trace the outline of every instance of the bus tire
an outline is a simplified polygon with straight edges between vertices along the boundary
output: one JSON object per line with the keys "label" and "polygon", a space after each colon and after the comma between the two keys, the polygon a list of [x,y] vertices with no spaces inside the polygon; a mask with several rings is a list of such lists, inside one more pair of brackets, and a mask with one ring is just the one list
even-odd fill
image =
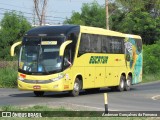
{"label": "bus tire", "polygon": [[38,97],[42,97],[44,95],[44,91],[34,91],[35,96]]}
{"label": "bus tire", "polygon": [[120,80],[120,82],[118,86],[117,85],[117,90],[120,92],[124,91],[125,85],[125,76],[121,75]]}
{"label": "bus tire", "polygon": [[131,87],[131,85],[132,77],[130,76],[128,76],[126,81],[125,82],[125,89],[126,91],[130,91]]}
{"label": "bus tire", "polygon": [[74,90],[70,91],[70,95],[74,97],[78,96],[82,87],[81,80],[80,82],[79,78],[76,78],[75,82],[74,83],[73,89]]}

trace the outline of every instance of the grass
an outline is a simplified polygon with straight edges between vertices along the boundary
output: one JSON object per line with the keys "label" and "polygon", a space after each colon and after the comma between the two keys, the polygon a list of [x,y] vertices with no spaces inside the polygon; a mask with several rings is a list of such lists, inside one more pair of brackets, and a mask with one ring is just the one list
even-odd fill
{"label": "grass", "polygon": [[2,69],[1,67],[0,72],[0,87],[3,88],[13,88],[17,86],[17,70],[13,68],[4,68]]}
{"label": "grass", "polygon": [[22,106],[24,107],[21,106],[19,107],[7,105],[8,106],[2,106],[0,107],[0,111],[66,111],[68,110],[63,107],[57,108],[52,108],[50,107],[37,105],[33,106]]}
{"label": "grass", "polygon": [[144,83],[156,81],[160,80],[160,74],[144,74],[143,77],[143,81],[142,82]]}
{"label": "grass", "polygon": [[[73,117],[66,117],[68,116],[60,117],[51,117],[35,118],[25,118],[21,117],[23,118],[18,117],[6,118],[1,118],[1,120],[26,120],[30,119],[39,120],[54,120],[52,119],[57,120],[61,119],[64,120],[71,120],[69,119],[78,120],[85,119],[100,120],[98,119],[103,120],[125,120],[123,119],[128,120],[148,120],[152,119],[153,120],[152,118],[142,117],[103,117],[100,115],[96,117],[75,117],[77,115],[74,115],[78,112],[73,111],[69,110],[70,111],[70,115],[75,116]],[[52,115],[56,112],[59,112],[59,116],[60,114],[64,114],[64,115],[68,112],[68,109],[62,107],[58,108],[53,108],[45,106],[41,106],[37,105],[36,106],[28,107],[24,107],[20,106],[22,107],[8,106],[2,106],[0,107],[0,111],[11,111],[16,112],[23,113],[23,110],[25,114],[27,111],[31,113],[32,112],[37,113],[35,112],[42,111],[44,112],[41,114],[46,114],[48,116],[54,116]]]}

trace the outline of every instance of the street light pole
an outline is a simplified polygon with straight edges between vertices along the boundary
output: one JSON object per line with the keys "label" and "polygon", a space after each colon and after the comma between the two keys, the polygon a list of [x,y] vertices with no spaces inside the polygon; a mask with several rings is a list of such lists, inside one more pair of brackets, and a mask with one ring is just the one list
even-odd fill
{"label": "street light pole", "polygon": [[106,29],[110,30],[109,29],[109,18],[108,5],[108,0],[106,0]]}

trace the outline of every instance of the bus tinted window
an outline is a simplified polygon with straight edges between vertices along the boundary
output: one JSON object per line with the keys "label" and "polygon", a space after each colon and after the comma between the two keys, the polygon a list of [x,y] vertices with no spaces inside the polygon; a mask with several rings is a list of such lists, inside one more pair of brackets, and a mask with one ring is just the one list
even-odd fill
{"label": "bus tinted window", "polygon": [[124,53],[123,47],[124,41],[123,43],[123,38],[111,37],[109,37],[109,43],[110,49],[110,53],[120,54]]}
{"label": "bus tinted window", "polygon": [[90,43],[91,47],[89,48],[91,48],[90,51],[90,52],[95,53],[101,53],[101,36],[97,35],[89,35],[90,41]]}
{"label": "bus tinted window", "polygon": [[142,40],[137,39],[136,42],[137,49],[139,53],[142,51]]}
{"label": "bus tinted window", "polygon": [[102,53],[110,53],[110,48],[108,38],[107,36],[102,36]]}
{"label": "bus tinted window", "polygon": [[88,52],[89,44],[89,40],[87,34],[82,34],[80,43],[79,54],[82,54]]}
{"label": "bus tinted window", "polygon": [[124,38],[113,37],[101,35],[87,34],[82,34],[81,37],[79,52],[79,55],[81,55],[85,53],[106,53],[119,54],[123,54],[124,52]]}

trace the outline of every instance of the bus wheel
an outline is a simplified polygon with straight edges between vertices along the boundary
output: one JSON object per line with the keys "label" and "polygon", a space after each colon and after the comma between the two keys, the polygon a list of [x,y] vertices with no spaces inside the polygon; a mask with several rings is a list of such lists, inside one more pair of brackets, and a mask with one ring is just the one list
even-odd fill
{"label": "bus wheel", "polygon": [[70,92],[71,96],[73,96],[74,97],[79,95],[81,88],[81,83],[79,79],[77,78],[76,78],[73,88],[72,92],[71,90]]}
{"label": "bus wheel", "polygon": [[132,77],[130,76],[128,76],[127,80],[125,82],[125,90],[128,91],[130,90],[131,86]]}
{"label": "bus wheel", "polygon": [[121,92],[124,91],[125,85],[125,76],[121,75],[120,82],[121,83],[117,86],[117,90]]}
{"label": "bus wheel", "polygon": [[38,97],[42,97],[44,95],[44,91],[34,91],[34,94]]}

